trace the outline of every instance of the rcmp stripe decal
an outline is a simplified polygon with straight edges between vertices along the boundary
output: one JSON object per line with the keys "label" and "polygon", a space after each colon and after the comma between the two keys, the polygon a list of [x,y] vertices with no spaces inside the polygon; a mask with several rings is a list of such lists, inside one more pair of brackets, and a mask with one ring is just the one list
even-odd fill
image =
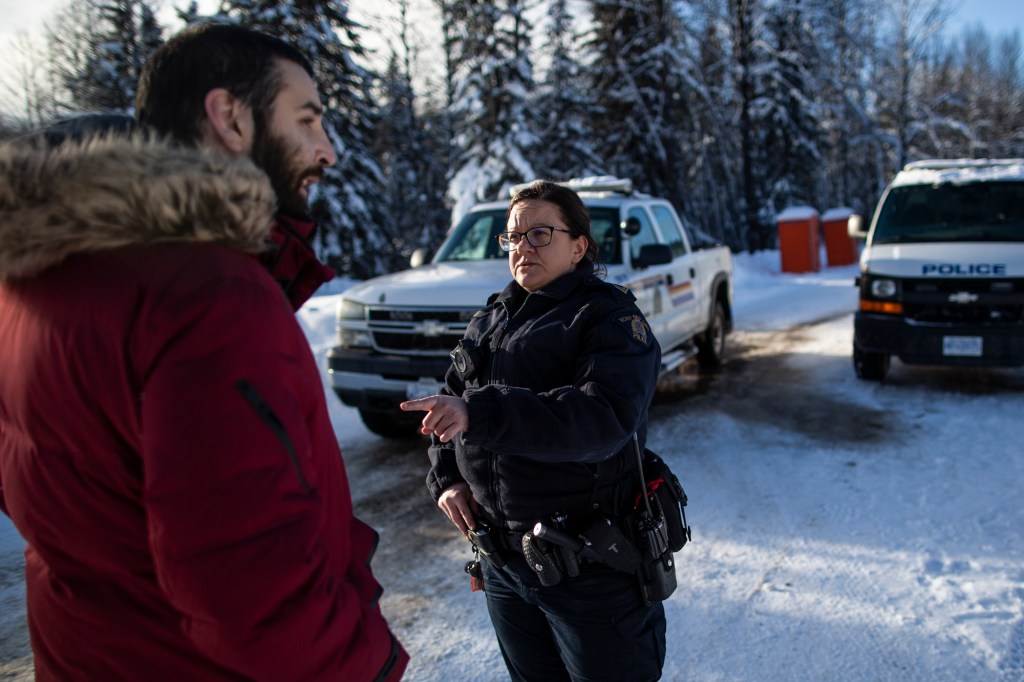
{"label": "rcmp stripe decal", "polygon": [[641,291],[652,288],[655,288],[665,283],[663,276],[654,276],[632,282],[629,282],[623,285],[632,290]]}
{"label": "rcmp stripe decal", "polygon": [[[668,287],[669,299],[674,307],[680,306],[695,300],[695,292],[691,281],[690,280]],[[624,286],[632,290],[637,292],[659,287],[666,284],[666,279],[662,276],[654,276],[631,282],[627,282]]]}
{"label": "rcmp stripe decal", "polygon": [[673,286],[669,288],[669,296],[673,306],[678,306],[691,301],[695,299],[695,293],[692,286],[692,282],[688,281]]}

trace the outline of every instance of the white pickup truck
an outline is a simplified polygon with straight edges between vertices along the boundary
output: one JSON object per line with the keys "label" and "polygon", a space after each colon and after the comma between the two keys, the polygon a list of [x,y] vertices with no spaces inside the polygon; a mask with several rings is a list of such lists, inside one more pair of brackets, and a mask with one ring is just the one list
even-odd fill
{"label": "white pickup truck", "polygon": [[898,173],[879,201],[869,233],[864,231],[861,217],[851,216],[848,226],[850,236],[868,239],[860,261],[860,304],[854,320],[853,363],[857,376],[866,380],[884,380],[894,355],[907,364],[987,366],[1024,366],[1024,159],[1000,160],[928,160],[911,163]]}
{"label": "white pickup truck", "polygon": [[[328,352],[327,363],[334,390],[345,404],[358,408],[362,420],[373,433],[388,437],[415,436],[421,415],[400,412],[398,406],[403,400],[437,393],[451,362],[449,352],[458,344],[473,313],[483,307],[489,295],[504,288],[511,278],[506,254],[500,251],[495,236],[505,230],[506,201],[476,205],[451,231],[430,264],[416,266],[419,259],[414,253],[412,269],[367,280],[346,290],[338,304],[338,345]],[[694,355],[703,366],[716,366],[721,362],[726,335],[732,328],[732,258],[728,247],[695,248],[689,232],[669,202],[634,192],[628,179],[590,178],[566,183],[579,193],[590,214],[592,231],[607,271],[606,281],[626,286],[633,292],[663,350],[663,373],[672,370]]]}

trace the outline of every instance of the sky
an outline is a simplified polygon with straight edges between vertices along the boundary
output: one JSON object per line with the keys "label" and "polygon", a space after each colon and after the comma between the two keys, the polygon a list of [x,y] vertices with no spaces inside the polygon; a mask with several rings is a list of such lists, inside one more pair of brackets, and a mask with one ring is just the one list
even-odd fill
{"label": "sky", "polygon": [[[734,312],[737,325],[729,346],[748,349],[740,363],[725,363],[733,391],[714,381],[705,389],[683,386],[679,398],[652,407],[649,447],[663,456],[682,480],[690,499],[687,514],[695,539],[676,556],[679,588],[665,604],[669,627],[664,680],[794,682],[809,680],[929,682],[1024,682],[1024,505],[1019,481],[1024,480],[1024,420],[1024,370],[950,371],[907,367],[896,361],[886,383],[857,381],[850,360],[856,266],[824,267],[819,273],[782,274],[777,250],[736,255]],[[391,452],[386,466],[368,455],[390,453],[332,393],[323,374],[331,419],[345,452],[357,513],[382,533],[374,570],[385,589],[381,608],[413,658],[405,682],[446,682],[454,678],[486,682],[507,680],[480,595],[470,593],[461,573],[468,549],[437,513],[437,532],[428,555],[416,556],[416,570],[409,570],[401,517],[376,499],[395,487],[399,461],[413,461],[415,484],[423,479],[414,453]],[[0,514],[0,678],[29,682],[31,662],[23,632],[24,590],[18,574],[23,543],[6,517]],[[325,287],[298,314],[320,368],[334,340],[334,313],[339,293],[352,283],[339,280]]]}

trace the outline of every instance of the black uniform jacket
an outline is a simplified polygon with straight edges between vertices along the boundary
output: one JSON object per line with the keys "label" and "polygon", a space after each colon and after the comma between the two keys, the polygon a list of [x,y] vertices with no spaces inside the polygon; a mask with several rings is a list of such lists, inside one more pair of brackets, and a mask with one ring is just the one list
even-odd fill
{"label": "black uniform jacket", "polygon": [[618,515],[618,503],[628,494],[627,483],[639,490],[632,434],[637,431],[642,449],[646,438],[647,415],[660,368],[660,348],[630,292],[596,278],[590,265],[584,265],[530,294],[513,281],[470,321],[465,338],[456,351],[442,393],[460,396],[468,403],[469,429],[446,444],[434,437],[429,452],[431,467],[426,484],[435,501],[452,484],[466,481],[486,520],[500,528],[526,530],[555,513],[567,513],[570,526],[585,523],[599,511],[610,516]]}

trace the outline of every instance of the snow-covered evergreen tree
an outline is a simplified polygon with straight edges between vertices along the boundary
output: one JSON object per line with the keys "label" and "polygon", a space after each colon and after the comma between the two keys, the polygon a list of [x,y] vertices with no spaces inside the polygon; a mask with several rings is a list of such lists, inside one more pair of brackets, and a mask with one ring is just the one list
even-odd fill
{"label": "snow-covered evergreen tree", "polygon": [[940,118],[933,110],[933,102],[923,98],[923,70],[929,42],[941,30],[944,11],[938,0],[894,0],[887,14],[888,26],[881,36],[872,79],[876,87],[877,109],[875,115],[881,134],[886,137],[888,161],[884,174],[890,176],[910,161],[928,156],[929,139],[933,126],[941,124]]}
{"label": "snow-covered evergreen tree", "polygon": [[588,43],[592,58],[589,64],[593,95],[601,105],[594,122],[599,154],[613,174],[631,178],[638,189],[672,199],[679,205],[686,172],[681,151],[682,132],[688,115],[681,94],[690,80],[681,57],[681,26],[672,2],[661,0],[638,2],[634,0],[590,0],[592,30]]}
{"label": "snow-covered evergreen tree", "polygon": [[441,242],[448,226],[448,211],[443,201],[447,180],[447,168],[443,162],[447,149],[447,138],[438,139],[429,134],[429,126],[437,119],[431,113],[421,116],[417,113],[411,78],[410,53],[406,15],[407,2],[403,0],[398,39],[402,55],[393,51],[388,68],[381,81],[381,113],[375,147],[376,156],[380,159],[385,178],[385,193],[386,211],[392,221],[391,230],[397,237],[398,244],[395,267],[404,267],[411,252],[418,248],[433,249]]}
{"label": "snow-covered evergreen tree", "polygon": [[133,112],[135,88],[142,66],[150,54],[162,43],[162,29],[148,0],[78,0],[68,6],[68,18],[50,30],[51,50],[60,55],[53,66],[67,95],[63,100],[68,111],[99,111],[129,113]]}
{"label": "snow-covered evergreen tree", "polygon": [[492,4],[464,0],[450,3],[448,20],[451,32],[451,51],[456,63],[452,111],[454,118],[454,164],[448,195],[453,204],[453,221],[457,219],[476,203],[497,199],[502,191],[513,184],[534,179],[536,172],[531,161],[537,147],[536,122],[532,119],[529,102],[534,86],[530,54],[530,25],[526,18],[524,0],[500,0]]}
{"label": "snow-covered evergreen tree", "polygon": [[990,156],[998,158],[1024,158],[1024,47],[1020,30],[996,38],[992,64],[993,72],[994,97],[992,117],[993,126],[989,135],[990,143],[987,152]]}
{"label": "snow-covered evergreen tree", "polygon": [[595,135],[589,124],[593,116],[595,104],[586,87],[584,67],[578,59],[580,38],[577,33],[568,0],[552,0],[548,7],[548,22],[542,31],[549,38],[539,51],[550,62],[544,78],[539,85],[534,105],[541,126],[539,130],[540,143],[534,157],[534,166],[540,176],[551,179],[564,179],[588,175],[602,174],[604,164],[595,151]]}
{"label": "snow-covered evergreen tree", "polygon": [[962,34],[962,59],[957,88],[964,104],[962,118],[969,147],[956,150],[958,156],[977,157],[999,156],[993,153],[988,140],[998,140],[996,116],[998,115],[997,100],[999,89],[996,72],[993,66],[993,43],[981,26],[966,28]]}
{"label": "snow-covered evergreen tree", "polygon": [[883,145],[872,122],[873,90],[866,77],[877,33],[878,0],[819,0],[815,3],[818,13],[814,26],[822,60],[816,70],[822,104],[822,176],[826,183],[826,196],[831,207],[850,207],[862,215],[869,215],[878,196],[878,176],[884,160]]}
{"label": "snow-covered evergreen tree", "polygon": [[721,2],[693,2],[683,17],[683,24],[689,37],[686,47],[694,62],[694,81],[688,84],[681,94],[686,100],[686,110],[690,113],[684,147],[686,152],[687,190],[684,197],[683,215],[693,222],[705,233],[723,241],[737,250],[746,246],[741,197],[739,138],[738,133],[734,74],[729,45],[730,33]]}
{"label": "snow-covered evergreen tree", "polygon": [[759,169],[757,173],[765,187],[767,219],[772,222],[777,213],[792,205],[822,206],[824,198],[822,175],[820,84],[818,80],[820,58],[813,12],[806,0],[777,0],[766,12],[766,48],[763,61],[759,67],[759,95],[756,101],[754,123],[759,133]]}
{"label": "snow-covered evergreen tree", "polygon": [[[775,245],[774,213],[791,202],[810,203],[820,210],[843,204],[869,215],[883,187],[902,164],[925,156],[1024,157],[1024,71],[1020,33],[992,37],[978,26],[949,37],[940,33],[949,8],[936,0],[420,0],[440,10],[441,26],[416,25],[425,40],[444,47],[444,64],[429,82],[441,84],[431,92],[401,58],[422,45],[404,45],[376,87],[360,44],[364,30],[350,21],[345,4],[323,0],[225,0],[222,9],[235,20],[287,38],[312,57],[327,100],[327,124],[340,158],[315,195],[314,211],[322,226],[319,250],[340,272],[362,277],[399,266],[412,247],[437,244],[437,232],[448,225],[448,209],[455,203],[455,217],[477,201],[497,198],[503,186],[538,176],[557,177],[597,172],[631,176],[638,188],[668,197],[696,226],[737,248],[761,249]],[[156,0],[67,0],[47,23],[47,45],[21,51],[39,59],[19,70],[26,122],[36,125],[84,110],[131,110],[137,67],[161,38],[151,10]],[[526,17],[546,17],[535,49]],[[177,12],[186,22],[201,19],[195,0]],[[572,32],[574,10],[588,30],[586,44]],[[532,64],[542,65],[543,79],[535,86]]]}
{"label": "snow-covered evergreen tree", "polygon": [[0,114],[0,119],[4,119],[10,131],[28,130],[44,125],[55,115],[55,103],[56,89],[52,87],[53,75],[53,63],[48,60],[46,46],[41,37],[18,34],[8,44],[8,48],[15,48],[6,61],[7,74],[0,74],[0,98],[12,105],[10,110]]}
{"label": "snow-covered evergreen tree", "polygon": [[410,0],[398,0],[397,44],[393,48],[389,66],[381,82],[380,94],[381,108],[380,125],[375,150],[385,174],[387,189],[387,212],[393,222],[392,228],[398,242],[395,267],[405,267],[412,252],[417,249],[433,250],[441,243],[449,225],[449,211],[444,199],[447,186],[450,135],[446,134],[448,121],[445,108],[438,114],[439,102],[427,100],[425,106],[418,102],[412,83],[416,47],[412,44],[413,28],[410,21]]}
{"label": "snow-covered evergreen tree", "polygon": [[[971,99],[972,85],[963,81],[966,62],[958,40],[947,41],[939,39],[926,55],[927,66],[923,69],[919,86],[921,100],[932,103],[934,116],[947,124],[925,131],[925,136],[918,144],[919,151],[928,156],[955,158],[972,156],[976,141],[973,131],[972,121],[980,117],[987,120],[988,112],[972,112],[968,107]],[[972,47],[975,54],[987,56],[989,44],[987,34],[975,35],[965,32],[964,37],[968,40],[980,39],[981,43]],[[972,74],[982,80],[986,80],[986,75]]]}
{"label": "snow-covered evergreen tree", "polygon": [[362,278],[389,271],[396,245],[396,236],[388,230],[391,223],[381,199],[385,189],[383,173],[371,150],[378,112],[371,94],[374,76],[354,59],[363,53],[358,34],[360,27],[348,15],[347,3],[340,0],[223,0],[221,11],[246,26],[280,36],[300,49],[313,64],[326,106],[324,124],[338,157],[337,163],[326,171],[311,201],[311,212],[319,226],[317,247],[321,257],[341,274]]}
{"label": "snow-covered evergreen tree", "polygon": [[1021,156],[1024,134],[1024,109],[1021,98],[1022,70],[1020,33],[1012,33],[995,40],[979,25],[965,27],[959,35],[947,40],[939,38],[928,42],[924,51],[917,88],[923,110],[930,114],[929,122],[913,140],[914,156],[933,156],[947,158],[1008,158]]}
{"label": "snow-covered evergreen tree", "polygon": [[755,251],[773,245],[775,240],[774,226],[769,222],[764,210],[765,195],[762,181],[758,174],[760,170],[760,140],[754,125],[756,114],[758,75],[759,66],[762,61],[761,47],[764,43],[764,15],[761,0],[727,0],[727,15],[730,32],[731,58],[734,82],[735,133],[738,138],[740,191],[739,199],[742,213],[742,229],[749,251]]}
{"label": "snow-covered evergreen tree", "polygon": [[191,0],[188,4],[183,7],[178,8],[176,11],[178,17],[186,26],[191,25],[200,21],[204,18],[199,9],[197,0]]}

